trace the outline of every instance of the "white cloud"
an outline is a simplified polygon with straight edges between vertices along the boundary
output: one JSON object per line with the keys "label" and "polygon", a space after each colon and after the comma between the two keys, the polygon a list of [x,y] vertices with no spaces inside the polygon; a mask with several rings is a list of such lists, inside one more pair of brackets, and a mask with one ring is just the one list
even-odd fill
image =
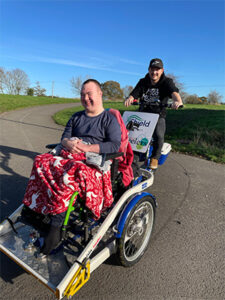
{"label": "white cloud", "polygon": [[24,61],[35,62],[39,62],[64,65],[70,66],[74,66],[89,69],[101,70],[106,71],[117,73],[126,74],[130,75],[141,76],[142,74],[136,72],[132,72],[124,70],[114,68],[110,67],[104,66],[100,63],[100,64],[87,63],[79,62],[72,60],[63,59],[57,58],[53,58],[37,56],[29,56],[23,57],[7,56],[7,58],[15,59]]}

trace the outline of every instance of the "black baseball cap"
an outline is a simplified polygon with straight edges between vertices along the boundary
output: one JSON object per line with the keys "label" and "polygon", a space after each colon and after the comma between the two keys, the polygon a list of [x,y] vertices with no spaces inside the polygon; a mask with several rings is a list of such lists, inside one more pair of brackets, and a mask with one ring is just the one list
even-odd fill
{"label": "black baseball cap", "polygon": [[163,64],[162,60],[158,58],[155,58],[150,61],[149,68],[154,68],[152,67],[162,69],[163,68]]}

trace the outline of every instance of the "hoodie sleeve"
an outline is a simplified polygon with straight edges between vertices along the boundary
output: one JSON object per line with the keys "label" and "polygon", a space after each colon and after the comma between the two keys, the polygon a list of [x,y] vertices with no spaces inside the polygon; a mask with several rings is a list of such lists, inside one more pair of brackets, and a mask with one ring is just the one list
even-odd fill
{"label": "hoodie sleeve", "polygon": [[139,81],[133,90],[133,91],[129,94],[135,98],[133,99],[137,99],[141,97],[143,93],[143,83],[144,85],[143,79],[140,79]]}
{"label": "hoodie sleeve", "polygon": [[175,92],[179,93],[179,89],[177,88],[175,84],[171,78],[167,78],[166,82],[166,86],[168,93],[169,97],[172,98],[172,93]]}

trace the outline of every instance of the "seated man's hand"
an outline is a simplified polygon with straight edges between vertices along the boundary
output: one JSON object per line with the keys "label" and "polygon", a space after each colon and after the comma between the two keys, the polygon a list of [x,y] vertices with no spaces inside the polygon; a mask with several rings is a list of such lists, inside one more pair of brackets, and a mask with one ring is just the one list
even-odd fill
{"label": "seated man's hand", "polygon": [[92,152],[99,153],[100,151],[100,146],[97,144],[93,144],[89,145],[85,143],[83,143],[81,139],[76,139],[72,140],[67,138],[64,138],[62,141],[62,145],[71,153],[73,154],[85,152]]}
{"label": "seated man's hand", "polygon": [[100,151],[100,146],[97,144],[85,144],[80,140],[78,144],[77,142],[76,148],[81,152],[92,152],[99,153]]}
{"label": "seated man's hand", "polygon": [[80,142],[82,143],[83,142],[79,139],[71,140],[67,138],[65,138],[64,140],[63,138],[62,144],[70,153],[74,154],[84,152],[84,151],[79,150],[78,147],[77,147]]}

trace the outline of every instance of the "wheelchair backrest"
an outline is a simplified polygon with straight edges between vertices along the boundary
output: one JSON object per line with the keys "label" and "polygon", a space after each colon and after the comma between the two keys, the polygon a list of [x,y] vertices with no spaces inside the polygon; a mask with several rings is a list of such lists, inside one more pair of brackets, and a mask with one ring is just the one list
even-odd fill
{"label": "wheelchair backrest", "polygon": [[123,174],[122,179],[124,186],[128,186],[133,179],[133,175],[132,164],[134,155],[132,149],[131,144],[130,146],[128,135],[128,130],[127,130],[122,117],[119,111],[114,109],[108,109],[110,113],[112,113],[116,118],[121,128],[121,145],[119,149],[119,152],[123,152],[124,154],[123,156],[118,158],[119,161],[118,166],[118,171],[119,171]]}

